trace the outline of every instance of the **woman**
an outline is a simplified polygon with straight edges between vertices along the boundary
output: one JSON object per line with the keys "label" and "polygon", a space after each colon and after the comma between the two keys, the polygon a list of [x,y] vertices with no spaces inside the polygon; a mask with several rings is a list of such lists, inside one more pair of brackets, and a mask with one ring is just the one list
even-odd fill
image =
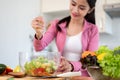
{"label": "woman", "polygon": [[81,71],[83,76],[89,76],[87,72],[87,71],[82,69],[81,66],[80,60],[82,52],[85,51],[89,50],[90,51],[94,51],[98,49],[98,45],[99,35],[98,30],[95,24],[95,18],[94,14],[95,10],[95,6],[96,0],[70,0],[70,16],[67,17],[63,19],[59,20],[54,20],[51,24],[49,28],[44,35],[43,37],[42,32],[44,24],[44,21],[42,17],[38,17],[33,20],[32,22],[32,26],[33,28],[36,32],[34,42],[34,46],[36,51],[40,51],[43,50],[55,37],[55,40],[58,50],[61,54],[61,62],[60,66],[58,70],[58,72],[62,72],[77,71]]}

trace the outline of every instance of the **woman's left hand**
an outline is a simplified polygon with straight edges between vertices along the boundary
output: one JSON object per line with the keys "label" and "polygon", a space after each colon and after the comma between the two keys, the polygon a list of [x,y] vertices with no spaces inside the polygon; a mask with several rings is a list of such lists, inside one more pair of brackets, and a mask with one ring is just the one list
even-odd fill
{"label": "woman's left hand", "polygon": [[60,65],[57,71],[58,73],[71,72],[71,71],[73,68],[72,64],[67,60],[63,57],[61,57],[61,60]]}

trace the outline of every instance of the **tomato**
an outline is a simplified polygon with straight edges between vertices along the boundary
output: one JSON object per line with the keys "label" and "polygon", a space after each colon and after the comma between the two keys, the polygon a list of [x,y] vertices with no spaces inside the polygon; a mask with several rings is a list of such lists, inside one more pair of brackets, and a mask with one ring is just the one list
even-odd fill
{"label": "tomato", "polygon": [[13,70],[11,68],[7,67],[6,68],[6,74],[10,73],[8,72],[13,72]]}
{"label": "tomato", "polygon": [[45,70],[44,68],[37,68],[34,70],[34,74],[37,74],[35,75],[40,74],[46,71]]}

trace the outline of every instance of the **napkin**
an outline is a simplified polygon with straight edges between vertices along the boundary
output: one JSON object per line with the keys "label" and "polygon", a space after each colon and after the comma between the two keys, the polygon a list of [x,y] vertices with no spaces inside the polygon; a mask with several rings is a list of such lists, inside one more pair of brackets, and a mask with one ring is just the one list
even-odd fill
{"label": "napkin", "polygon": [[70,77],[77,76],[81,76],[81,72],[80,71],[78,72],[68,72],[56,75],[58,76],[56,77]]}

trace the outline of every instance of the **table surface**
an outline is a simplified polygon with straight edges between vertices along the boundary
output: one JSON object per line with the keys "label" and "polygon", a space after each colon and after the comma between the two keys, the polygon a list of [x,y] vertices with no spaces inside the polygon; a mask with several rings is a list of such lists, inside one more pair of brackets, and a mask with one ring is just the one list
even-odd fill
{"label": "table surface", "polygon": [[[12,76],[8,75],[3,75],[5,76],[0,76],[0,80],[65,80],[65,78],[45,78],[35,77],[31,77],[27,76],[20,78],[16,78]],[[9,79],[12,78],[14,79]]]}

